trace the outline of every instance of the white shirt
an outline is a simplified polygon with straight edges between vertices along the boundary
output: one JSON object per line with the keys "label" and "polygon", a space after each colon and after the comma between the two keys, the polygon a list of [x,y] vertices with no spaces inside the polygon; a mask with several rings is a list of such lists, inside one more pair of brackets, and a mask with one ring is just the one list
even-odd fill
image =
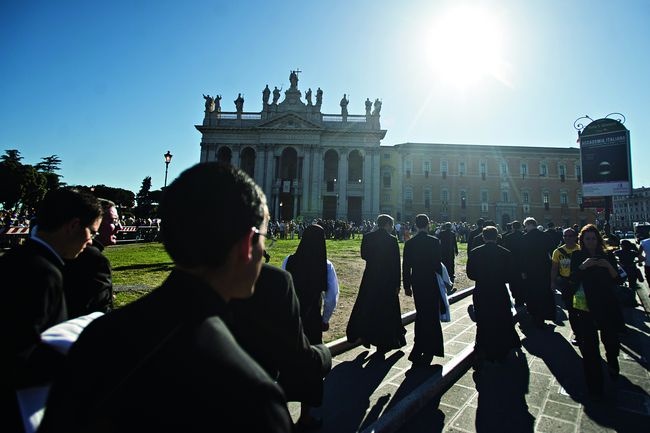
{"label": "white shirt", "polygon": [[[339,287],[338,280],[334,266],[330,260],[326,259],[327,265],[327,290],[321,295],[323,298],[323,303],[322,322],[328,324],[337,305],[339,296]],[[289,257],[288,255],[283,261],[281,267],[286,271],[286,264]]]}

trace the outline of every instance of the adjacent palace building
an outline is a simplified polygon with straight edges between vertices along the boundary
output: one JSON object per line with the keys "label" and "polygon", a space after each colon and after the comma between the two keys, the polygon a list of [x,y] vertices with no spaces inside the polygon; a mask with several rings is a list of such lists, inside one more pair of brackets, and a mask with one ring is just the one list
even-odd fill
{"label": "adjacent palace building", "polygon": [[221,97],[204,96],[206,109],[203,123],[195,126],[201,133],[201,161],[226,161],[246,171],[261,185],[269,201],[269,208],[273,219],[315,218],[342,219],[351,221],[374,220],[379,213],[387,213],[401,221],[413,221],[416,214],[425,213],[437,221],[474,221],[480,217],[493,220],[502,226],[511,221],[533,216],[542,224],[552,221],[557,225],[583,224],[594,221],[594,211],[582,209],[580,151],[576,148],[472,145],[431,143],[405,143],[392,146],[380,146],[386,133],[380,126],[381,101],[365,100],[366,113],[361,115],[348,115],[346,95],[341,100],[341,113],[327,114],[321,112],[323,92],[318,88],[313,102],[311,88],[303,94],[298,88],[297,71],[291,71],[290,84],[280,102],[280,90],[266,88],[262,91],[262,112],[244,112],[241,95],[235,100],[236,112],[221,111]]}

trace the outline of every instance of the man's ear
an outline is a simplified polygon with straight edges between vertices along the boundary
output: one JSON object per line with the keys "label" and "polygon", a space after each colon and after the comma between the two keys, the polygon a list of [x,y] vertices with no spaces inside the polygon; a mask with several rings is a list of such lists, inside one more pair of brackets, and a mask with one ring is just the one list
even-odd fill
{"label": "man's ear", "polygon": [[255,234],[252,228],[248,233],[241,237],[237,244],[236,248],[237,252],[237,259],[241,260],[245,263],[249,263],[252,259],[253,248],[252,241]]}

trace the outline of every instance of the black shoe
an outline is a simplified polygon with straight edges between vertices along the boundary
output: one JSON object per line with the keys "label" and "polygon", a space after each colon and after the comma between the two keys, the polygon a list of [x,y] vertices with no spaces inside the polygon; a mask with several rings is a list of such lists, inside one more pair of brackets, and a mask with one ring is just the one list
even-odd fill
{"label": "black shoe", "polygon": [[476,316],[474,306],[475,305],[471,304],[469,306],[468,304],[467,312],[470,318],[473,322],[476,322]]}

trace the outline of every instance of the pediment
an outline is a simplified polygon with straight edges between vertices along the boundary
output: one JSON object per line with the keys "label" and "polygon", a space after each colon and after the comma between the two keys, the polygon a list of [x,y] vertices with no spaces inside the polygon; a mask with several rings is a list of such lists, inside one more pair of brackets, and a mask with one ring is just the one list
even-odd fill
{"label": "pediment", "polygon": [[257,128],[270,129],[323,129],[320,125],[307,120],[293,113],[287,113],[287,114],[274,118],[257,126]]}

